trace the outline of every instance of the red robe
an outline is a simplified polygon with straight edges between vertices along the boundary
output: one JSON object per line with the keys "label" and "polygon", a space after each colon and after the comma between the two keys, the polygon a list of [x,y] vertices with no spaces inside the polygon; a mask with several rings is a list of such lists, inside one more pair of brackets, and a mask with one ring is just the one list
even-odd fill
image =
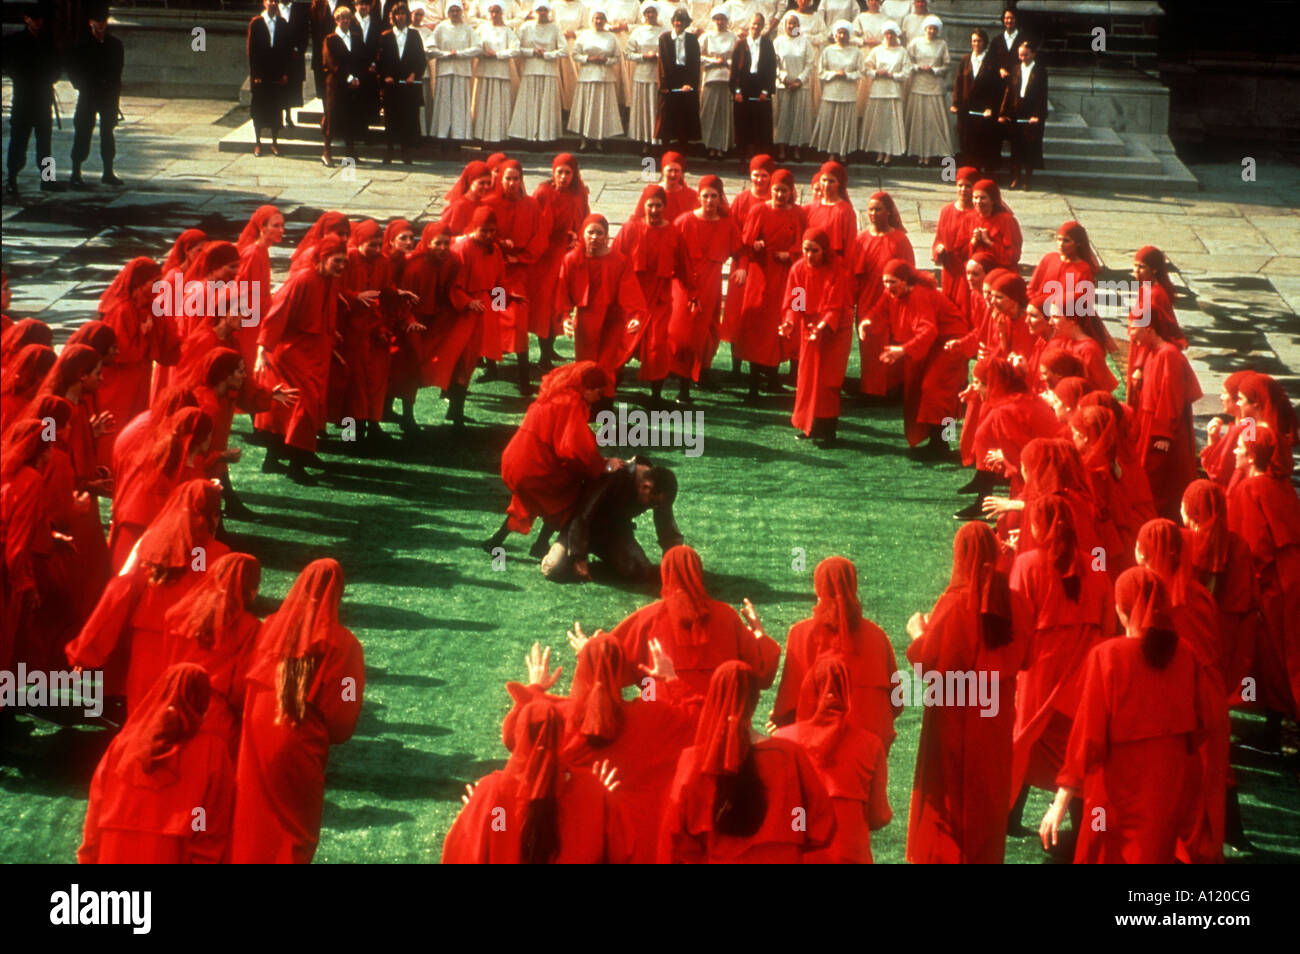
{"label": "red robe", "polygon": [[381,296],[369,306],[356,299],[340,314],[341,350],[348,362],[340,383],[341,403],[339,418],[350,417],[357,421],[379,421],[382,417],[390,373],[394,318],[399,310],[399,299],[388,258],[378,253],[371,259],[365,259],[357,248],[348,251],[348,263],[342,277],[342,287],[353,294],[377,289]]}
{"label": "red robe", "polygon": [[994,449],[1001,450],[1006,462],[1001,474],[1011,479],[1011,496],[1018,497],[1023,487],[1023,478],[1020,473],[1020,455],[1025,445],[1034,438],[1055,436],[1058,425],[1054,412],[1041,398],[1034,394],[1016,394],[994,404],[984,406],[974,440],[974,454],[976,466],[983,470],[986,453]]}
{"label": "red robe", "polygon": [[931,373],[935,343],[959,335],[962,320],[959,312],[937,290],[919,281],[901,298],[883,294],[871,316],[870,337],[878,336],[882,346],[899,345],[903,350],[903,358],[894,365],[903,382],[903,412],[905,435],[911,447],[918,445],[930,436],[930,423],[941,424],[945,416],[952,417],[956,412],[956,395],[965,383],[965,357],[958,352],[943,353],[932,383],[927,387],[926,382]]}
{"label": "red robe", "polygon": [[[256,675],[257,663],[250,663],[236,776],[236,794],[231,852],[232,863],[311,863],[319,838],[325,786],[325,772],[330,746],[346,742],[353,734],[361,709],[365,677],[362,647],[353,634],[342,626],[334,626],[315,674],[305,720],[296,726],[289,720],[276,724],[279,706],[274,687]],[[271,650],[260,644],[253,651],[254,660]],[[348,695],[339,688],[351,685],[353,691]]]}
{"label": "red robe", "polygon": [[664,600],[659,600],[634,612],[620,623],[610,635],[621,644],[629,665],[651,664],[649,641],[658,638],[664,651],[673,661],[678,678],[694,693],[705,696],[713,672],[719,665],[730,660],[742,660],[754,669],[761,687],[766,688],[773,684],[779,664],[780,646],[768,636],[756,640],[730,605],[711,599],[706,639],[698,645],[684,644]]}
{"label": "red robe", "polygon": [[[730,214],[710,223],[689,212],[673,220],[683,240],[685,265],[680,279],[673,282],[672,313],[669,327],[670,373],[698,381],[701,370],[708,367],[720,336],[723,267],[741,248],[741,231],[736,219]],[[691,312],[687,304],[693,296],[699,301],[698,311]]]}
{"label": "red robe", "polygon": [[672,291],[675,275],[688,276],[684,244],[676,227],[669,223],[657,228],[650,227],[643,218],[633,218],[624,224],[612,244],[612,249],[626,257],[635,272],[646,307],[638,351],[639,363],[638,380],[663,381],[669,372],[670,356],[669,330],[672,312]]}
{"label": "red robe", "polygon": [[1016,217],[1008,211],[996,212],[987,219],[982,218],[977,211],[972,215],[969,226],[972,232],[976,229],[985,229],[992,244],[991,248],[987,245],[977,245],[972,241],[969,249],[972,254],[981,251],[987,252],[993,256],[999,266],[1013,270],[1017,268],[1022,252],[1022,234]]}
{"label": "red robe", "polygon": [[744,244],[740,252],[732,260],[727,285],[720,339],[734,344],[742,315],[743,297],[743,287],[734,286],[730,280],[738,268],[746,268],[744,253],[748,246],[748,241],[743,238],[747,231],[750,218],[755,209],[766,205],[770,196],[761,197],[754,195],[752,188],[739,193],[730,203],[729,214],[739,226]]}
{"label": "red robe", "polygon": [[[1197,458],[1191,406],[1203,395],[1194,372],[1177,344],[1165,343],[1146,357],[1141,377],[1130,394],[1130,402],[1136,409],[1136,434],[1135,447],[1148,477],[1158,513],[1164,516],[1176,516],[1186,485],[1197,477]],[[1167,452],[1153,450],[1153,443],[1160,439],[1171,442]]]}
{"label": "red robe", "polygon": [[[1003,863],[1011,784],[1016,674],[1022,663],[1025,646],[1019,635],[1003,646],[990,650],[981,636],[976,613],[966,607],[966,587],[946,591],[934,607],[924,633],[909,646],[906,658],[921,665],[923,674],[936,673],[947,682],[947,672],[973,673],[984,680],[999,707],[995,716],[981,714],[992,710],[973,705],[927,705],[924,709],[910,806],[906,858],[910,863]],[[918,683],[913,691],[924,691]]]}
{"label": "red robe", "polygon": [[529,321],[531,333],[540,338],[551,338],[559,332],[560,310],[557,304],[554,291],[564,258],[570,250],[570,236],[577,234],[582,222],[589,215],[588,193],[584,190],[558,191],[549,181],[537,185],[533,197],[540,202],[544,216],[549,216],[550,232],[545,248],[527,274],[527,291],[529,302]]}
{"label": "red robe", "polygon": [[[508,303],[497,289],[505,289],[506,273],[505,259],[496,243],[487,247],[469,236],[456,240],[452,250],[459,263],[450,291],[451,304],[457,311],[456,324],[435,350],[434,369],[435,385],[445,388],[450,383],[467,384],[474,365],[481,356],[496,361],[502,357],[501,348],[500,316]],[[476,313],[468,309],[469,301],[480,301],[484,306],[484,311]]]}
{"label": "red robe", "polygon": [[1142,657],[1140,640],[1123,637],[1103,640],[1090,653],[1085,666],[1080,699],[1059,784],[1083,793],[1083,822],[1074,857],[1076,863],[1174,864],[1177,837],[1186,820],[1181,810],[1185,790],[1199,780],[1198,751],[1215,719],[1213,689],[1206,670],[1186,647],[1178,645],[1169,664],[1162,671],[1151,668]]}
{"label": "red robe", "polygon": [[533,401],[502,455],[501,477],[513,495],[508,510],[510,529],[526,535],[537,515],[560,527],[567,521],[578,501],[583,482],[596,479],[604,472],[605,462],[588,423],[589,407],[580,394],[570,391],[548,400]]}
{"label": "red robe", "polygon": [[[149,774],[139,763],[128,765],[123,735],[114,739],[98,765],[91,782],[82,841],[76,856],[79,864],[215,864],[227,861],[235,790],[235,773],[222,738],[201,730],[180,745],[177,753]],[[203,811],[201,820],[195,809]]]}
{"label": "red robe", "polygon": [[456,256],[449,255],[439,264],[428,254],[420,253],[407,258],[401,278],[401,287],[416,294],[418,298],[405,322],[424,325],[425,331],[407,330],[405,323],[397,329],[397,344],[390,372],[390,393],[407,401],[414,401],[419,388],[432,385],[446,366],[435,368],[434,361],[440,344],[459,325],[456,313],[451,303],[451,287],[460,266]]}
{"label": "red robe", "polygon": [[[1050,252],[1045,254],[1035,268],[1028,285],[1028,294],[1032,297],[1038,294],[1059,293],[1063,308],[1067,302],[1074,308],[1073,314],[1084,317],[1089,309],[1094,307],[1095,295],[1094,290],[1095,274],[1091,265],[1084,260],[1063,261],[1058,252]],[[1053,282],[1060,283],[1060,291],[1044,287]]]}
{"label": "red robe", "polygon": [[830,239],[832,252],[839,258],[845,258],[850,255],[858,232],[857,216],[851,203],[843,198],[833,203],[817,202],[805,207],[808,229],[822,229]]}
{"label": "red robe", "polygon": [[498,315],[501,353],[508,354],[526,352],[532,306],[529,300],[530,275],[539,267],[539,260],[546,252],[551,229],[550,211],[535,198],[525,195],[517,200],[507,199],[503,194],[493,193],[485,202],[495,213],[498,225],[498,242],[510,240],[512,247],[501,246],[506,266],[505,287],[509,296],[506,309]]}
{"label": "red robe", "polygon": [[[894,721],[902,713],[902,706],[893,704],[894,677],[898,669],[894,650],[885,633],[872,621],[864,619],[854,642],[863,648],[860,655],[841,655],[851,674],[850,724],[873,734],[881,740],[887,753],[895,737]],[[784,666],[771,716],[773,723],[783,726],[793,723],[803,681],[822,653],[818,652],[818,623],[809,619],[795,624],[790,630],[787,640]]]}
{"label": "red robe", "polygon": [[19,468],[16,475],[0,489],[0,523],[3,527],[3,572],[0,576],[0,613],[0,670],[15,671],[16,663],[25,660],[27,648],[18,644],[18,634],[30,632],[35,617],[41,612],[39,607],[33,609],[30,600],[36,596],[52,546],[50,519],[41,490],[44,478],[41,472],[30,466]]}
{"label": "red robe", "polygon": [[644,320],[646,305],[636,273],[624,255],[612,249],[602,256],[589,258],[581,247],[566,255],[560,273],[556,296],[558,310],[565,316],[576,309],[574,320],[574,360],[593,360],[605,370],[610,382],[605,396],[613,397],[615,376],[635,351],[645,326],[635,332],[629,332],[626,327],[631,319]]}
{"label": "red robe", "polygon": [[1233,476],[1237,469],[1236,459],[1234,453],[1243,429],[1240,420],[1235,420],[1231,423],[1223,426],[1217,439],[1203,448],[1200,454],[1201,466],[1209,479],[1226,489],[1231,485]]}
{"label": "red robe", "polygon": [[[802,864],[809,854],[830,846],[837,826],[835,807],[809,757],[797,743],[778,737],[754,742],[752,756],[766,795],[767,813],[757,832],[746,838],[724,835],[711,829],[701,830],[700,819],[692,819],[682,800],[684,786],[694,776],[695,746],[683,750],[663,814],[658,855],[659,863],[766,864]],[[807,827],[796,826],[792,821],[801,817]]]}
{"label": "red robe", "polygon": [[665,192],[667,199],[666,203],[665,216],[670,222],[675,222],[682,215],[692,212],[700,207],[700,203],[697,190],[684,184],[674,188],[664,185]]}
{"label": "red robe", "polygon": [[[789,271],[783,301],[784,321],[793,324],[792,336],[799,342],[798,374],[794,409],[791,420],[794,427],[809,435],[816,419],[837,419],[840,412],[840,393],[854,333],[851,319],[850,282],[839,259],[814,269],[805,259],[800,259]],[[808,341],[808,333],[824,321],[826,325],[815,341]]]}
{"label": "red robe", "polygon": [[[121,302],[100,315],[102,319],[115,333],[118,351],[112,363],[104,365],[95,398],[99,411],[112,412],[117,427],[97,439],[97,460],[106,465],[111,461],[115,437],[126,423],[149,406],[149,393],[153,361],[172,366],[179,360],[181,343],[169,321],[161,317],[156,317],[128,302]],[[147,318],[153,319],[148,333],[141,333],[142,322]]]}
{"label": "red robe", "polygon": [[251,306],[254,286],[256,288],[258,313],[246,319],[252,324],[245,325],[242,318],[235,332],[235,347],[243,356],[247,370],[251,374],[255,364],[259,330],[262,318],[270,308],[273,299],[272,274],[269,251],[253,241],[242,250],[236,281],[249,283],[237,287],[248,288],[247,296]]}
{"label": "red robe", "polygon": [[[746,276],[743,287],[728,289],[728,309],[733,300],[739,303],[740,315],[732,333],[733,351],[741,360],[765,367],[774,367],[797,354],[797,340],[781,338],[778,332],[782,317],[782,302],[790,269],[801,256],[801,239],[807,225],[802,210],[796,206],[780,209],[764,204],[754,208],[746,220],[742,238],[745,248],[742,261]],[[773,254],[780,251],[789,252],[791,261],[784,264],[775,260]],[[754,251],[753,244],[758,241],[765,242],[763,251]]]}
{"label": "red robe", "polygon": [[[977,215],[973,207],[961,210],[955,202],[943,206],[939,216],[932,251],[932,260],[942,268],[942,291],[955,305],[964,305],[968,290],[965,269],[971,253],[970,246],[971,230]],[[940,244],[945,247],[942,255],[935,253],[934,248]]]}
{"label": "red robe", "polygon": [[204,647],[198,640],[169,628],[164,634],[160,649],[164,670],[183,661],[201,666],[208,674],[211,692],[208,709],[204,716],[203,731],[223,740],[232,758],[237,757],[241,731],[240,722],[243,711],[245,679],[249,659],[262,623],[256,616],[245,611],[225,630],[216,634],[212,646]]}
{"label": "red robe", "polygon": [[[1174,329],[1178,336],[1173,342],[1182,350],[1187,346],[1172,306],[1170,296],[1162,285],[1154,282],[1140,284],[1137,299],[1128,316],[1130,320],[1137,318],[1143,323]],[[1128,354],[1127,381],[1127,404],[1136,408],[1134,376],[1142,369],[1152,350],[1145,345],[1131,344]]]}
{"label": "red robe", "polygon": [[[854,241],[850,258],[851,270],[857,281],[855,298],[859,320],[872,314],[885,295],[882,279],[885,266],[893,259],[901,259],[915,266],[914,251],[906,233],[900,230],[893,230],[883,235],[874,235],[869,228],[862,231]],[[874,395],[884,395],[898,379],[899,370],[896,364],[893,369],[880,362],[879,355],[887,343],[885,328],[871,327],[866,339],[859,339],[862,393]]]}
{"label": "red robe", "polygon": [[[1242,702],[1243,679],[1251,674],[1263,625],[1260,610],[1259,587],[1250,550],[1245,541],[1235,532],[1228,531],[1227,556],[1224,569],[1216,575],[1196,569],[1193,576],[1214,598],[1221,650],[1216,665],[1221,672],[1230,703],[1236,706]],[[1183,528],[1184,558],[1186,562],[1193,546],[1193,533]],[[1270,680],[1276,687],[1278,680]]]}
{"label": "red robe", "polygon": [[1077,358],[1083,363],[1085,371],[1084,377],[1088,382],[1091,390],[1098,390],[1110,393],[1118,386],[1118,382],[1108,365],[1105,352],[1101,346],[1090,337],[1071,340],[1058,336],[1046,342],[1041,353],[1038,363],[1040,367],[1050,354],[1057,351],[1063,351]]}

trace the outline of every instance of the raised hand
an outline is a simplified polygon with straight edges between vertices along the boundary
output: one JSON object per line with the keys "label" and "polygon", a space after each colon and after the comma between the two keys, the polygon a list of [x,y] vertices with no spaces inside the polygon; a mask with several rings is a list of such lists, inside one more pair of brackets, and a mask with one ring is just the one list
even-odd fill
{"label": "raised hand", "polygon": [[464,805],[467,805],[472,797],[474,792],[474,785],[468,782],[465,786],[465,793],[461,795],[461,800]]}
{"label": "raised hand", "polygon": [[549,666],[551,650],[549,646],[542,650],[539,642],[535,641],[525,659],[528,673],[529,684],[538,686],[544,691],[548,690],[554,685],[562,671],[563,667],[558,667],[552,672]]}
{"label": "raised hand", "polygon": [[638,665],[639,670],[652,679],[670,681],[677,677],[672,659],[663,648],[661,642],[657,639],[651,638],[648,643],[651,659],[651,666]]}
{"label": "raised hand", "polygon": [[617,789],[621,782],[616,776],[616,768],[610,765],[607,759],[597,763],[593,763],[592,768],[593,774],[608,791],[612,793]]}

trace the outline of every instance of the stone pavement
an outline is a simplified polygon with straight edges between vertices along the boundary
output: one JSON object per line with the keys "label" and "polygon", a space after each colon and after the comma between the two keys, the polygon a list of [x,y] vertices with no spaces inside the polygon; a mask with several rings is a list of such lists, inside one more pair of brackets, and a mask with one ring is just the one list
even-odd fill
{"label": "stone pavement", "polygon": [[[450,162],[326,169],[315,160],[223,154],[216,147],[221,137],[248,117],[230,101],[124,98],[116,170],[127,184],[118,190],[100,185],[97,139],[85,172],[90,189],[79,193],[66,186],[74,90],[64,81],[57,86],[66,128],[54,133],[57,190],[41,193],[31,163],[20,178],[22,196],[3,204],[3,262],[14,292],[11,313],[71,327],[93,316],[97,298],[125,261],[140,253],[162,258],[179,230],[198,225],[215,237],[233,240],[255,206],[270,202],[281,208],[290,224],[285,244],[272,252],[278,278],[305,227],[325,208],[382,221],[400,215],[423,223],[439,213],[443,194],[462,165]],[[1282,159],[1259,155],[1256,182],[1242,182],[1240,165],[1188,164],[1201,184],[1201,192],[1157,195],[1096,192],[1013,192],[1006,196],[1024,230],[1024,273],[1054,246],[1053,233],[1062,220],[1077,219],[1088,229],[1103,267],[1102,279],[1127,280],[1134,249],[1147,243],[1162,247],[1177,269],[1178,314],[1191,342],[1189,353],[1207,396],[1196,409],[1202,416],[1217,411],[1221,379],[1230,371],[1247,365],[1280,377],[1295,400],[1300,398],[1300,168]],[[882,187],[894,195],[920,261],[926,261],[938,213],[954,191],[935,171],[933,183],[918,179],[916,169],[883,175],[873,167],[850,167],[851,195],[861,212],[870,193]],[[591,191],[591,206],[617,223],[628,217],[643,185],[641,166],[631,156],[583,159],[583,176]],[[550,171],[545,157],[528,153],[522,159],[529,189]],[[745,182],[737,163],[709,165],[725,177],[730,195]],[[796,168],[797,179],[808,182],[816,167],[807,163]],[[707,170],[701,159],[689,170],[692,178]],[[6,144],[9,84],[4,86]],[[1112,322],[1111,332],[1122,339],[1123,326]]]}

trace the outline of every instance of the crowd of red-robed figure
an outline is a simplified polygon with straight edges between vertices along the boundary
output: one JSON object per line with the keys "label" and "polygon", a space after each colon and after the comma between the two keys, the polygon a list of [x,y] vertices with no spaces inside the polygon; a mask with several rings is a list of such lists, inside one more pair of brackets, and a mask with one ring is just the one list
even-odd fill
{"label": "crowd of red-robed figure", "polygon": [[[250,413],[269,469],[312,484],[317,436],[341,423],[378,451],[395,400],[408,434],[419,389],[441,387],[457,433],[473,369],[517,354],[519,390],[528,394],[531,337],[547,374],[502,462],[512,531],[564,526],[587,482],[608,469],[588,421],[636,376],[660,404],[664,382],[707,387],[718,342],[729,341],[748,403],[782,392],[780,365],[791,362],[795,431],[834,447],[842,391],[901,401],[906,440],[922,458],[947,459],[954,420],[975,498],[954,541],[952,577],[930,613],[911,617],[907,662],[946,685],[965,673],[994,688],[996,705],[910,695],[924,710],[908,819],[906,859],[915,862],[1001,862],[1007,838],[1032,834],[1020,818],[1031,786],[1056,793],[1038,833],[1051,850],[1070,829],[1076,862],[1221,862],[1224,844],[1247,845],[1228,748],[1230,709],[1264,712],[1264,749],[1300,700],[1300,503],[1291,482],[1297,416],[1278,383],[1253,369],[1231,373],[1199,454],[1190,409],[1202,392],[1187,360],[1166,257],[1150,245],[1136,251],[1124,402],[1106,358],[1116,346],[1088,298],[1098,268],[1083,225],[1067,221],[1027,283],[1020,275],[1021,231],[993,181],[963,168],[930,247],[941,281],[919,266],[891,196],[871,195],[861,232],[840,165],[823,165],[801,207],[792,175],[758,156],[748,189],[729,200],[715,175],[688,184],[682,157],[670,153],[617,235],[590,208],[576,159],[562,154],[530,197],[519,164],[501,156],[467,165],[436,223],[354,221],[329,211],[301,238],[284,281],[274,288],[269,250],[285,233],[280,211],[259,207],[234,244],[189,228],[161,264],[143,255],[126,263],[88,321],[56,352],[45,323],[3,318],[2,669],[93,671],[127,714],[92,779],[81,862],[310,862],[319,838],[329,748],[351,737],[364,701],[362,644],[338,621],[345,571],[329,558],[309,564],[268,619],[253,615],[261,564],[223,544],[222,518],[251,517],[229,481],[233,415]],[[886,782],[902,688],[890,639],[863,614],[854,564],[832,556],[815,568],[813,615],[791,628],[783,652],[747,601],[743,613],[709,596],[699,555],[682,545],[663,554],[661,599],[589,638],[575,626],[572,688],[560,696],[547,651],[535,644],[502,730],[509,762],[470,787],[442,850],[447,862],[871,862],[871,832],[892,822]],[[255,282],[265,311],[246,320],[236,301],[200,296],[198,307],[158,306],[157,287]],[[760,691],[778,685],[765,736],[752,728]],[[560,334],[573,338],[576,361],[552,369]],[[844,381],[856,337],[862,380]],[[105,535],[98,499],[111,498],[111,525]]]}

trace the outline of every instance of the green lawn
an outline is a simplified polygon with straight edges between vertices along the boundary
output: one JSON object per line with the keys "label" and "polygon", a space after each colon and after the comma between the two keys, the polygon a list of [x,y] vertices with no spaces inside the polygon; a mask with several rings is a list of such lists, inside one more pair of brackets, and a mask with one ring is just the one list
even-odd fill
{"label": "green lawn", "polygon": [[[499,478],[499,456],[526,406],[508,383],[474,386],[468,403],[475,425],[458,441],[442,422],[443,407],[435,392],[425,390],[416,414],[431,426],[424,444],[398,443],[391,460],[366,460],[351,453],[355,447],[332,440],[321,452],[336,465],[318,488],[306,489],[260,473],[261,451],[254,447],[234,470],[235,485],[261,517],[255,524],[233,524],[237,546],[258,555],[265,567],[261,611],[271,611],[308,560],[329,555],[341,561],[347,578],[343,618],[366,647],[367,677],[364,711],[355,738],[332,752],[319,862],[436,862],[464,784],[504,764],[499,725],[509,706],[503,683],[524,677],[523,655],[534,639],[552,645],[565,670],[559,687],[567,687],[573,660],[563,634],[576,618],[588,628],[609,627],[656,595],[651,589],[608,585],[556,585],[543,580],[521,537],[511,537],[501,571],[476,544],[498,526],[508,496]],[[793,440],[788,398],[769,398],[763,408],[744,407],[734,386],[725,392],[698,395],[705,422],[703,456],[687,460],[678,449],[656,455],[679,472],[678,524],[702,557],[712,595],[737,606],[748,596],[777,640],[812,608],[812,568],[826,555],[843,554],[857,563],[864,611],[887,631],[902,659],[908,615],[930,608],[949,577],[955,489],[967,478],[956,466],[916,463],[905,456],[898,409],[845,406],[839,449],[823,450]],[[0,858],[7,861],[70,862],[78,844],[89,777],[106,740],[97,729],[61,729],[25,718],[11,732],[0,766]],[[1246,825],[1262,850],[1233,860],[1300,860],[1300,792],[1276,760],[1238,753]],[[872,839],[877,862],[902,862],[920,712],[911,708],[900,719],[889,772],[894,821]],[[1047,858],[1030,839],[1008,842],[1007,861],[1038,864]],[[1025,814],[1034,826],[1050,798],[1036,791]],[[642,539],[656,556],[651,521],[643,519]],[[1236,728],[1248,734],[1259,725],[1239,716]],[[236,440],[247,434],[247,418],[236,423]],[[725,345],[716,366],[729,367]]]}

